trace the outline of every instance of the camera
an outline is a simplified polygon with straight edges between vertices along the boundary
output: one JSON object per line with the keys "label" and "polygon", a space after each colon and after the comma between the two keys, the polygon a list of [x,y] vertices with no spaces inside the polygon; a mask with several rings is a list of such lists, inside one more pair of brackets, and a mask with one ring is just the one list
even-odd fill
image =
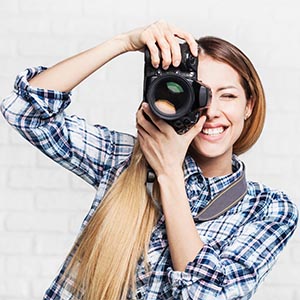
{"label": "camera", "polygon": [[145,49],[144,62],[144,81],[143,100],[149,104],[150,108],[155,115],[166,121],[175,129],[178,134],[182,134],[189,130],[198,120],[203,110],[208,107],[211,99],[211,90],[197,80],[198,58],[191,54],[188,43],[182,43],[180,46],[182,59],[180,64],[177,68],[172,65],[165,71],[160,64],[158,68],[154,68],[151,63],[151,56],[148,48]]}

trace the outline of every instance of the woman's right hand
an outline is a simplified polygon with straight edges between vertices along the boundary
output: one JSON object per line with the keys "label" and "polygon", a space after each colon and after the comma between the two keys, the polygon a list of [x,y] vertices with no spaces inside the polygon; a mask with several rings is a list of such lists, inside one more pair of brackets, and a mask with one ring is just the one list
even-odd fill
{"label": "woman's right hand", "polygon": [[193,36],[189,33],[180,29],[175,26],[170,24],[165,21],[161,20],[144,27],[135,29],[124,34],[126,41],[125,51],[132,51],[143,50],[146,45],[148,47],[150,52],[152,65],[157,68],[160,63],[159,49],[161,52],[162,62],[162,66],[165,70],[172,64],[176,67],[180,64],[181,56],[179,42],[178,38],[185,40],[189,44],[191,51],[194,56],[198,56],[198,46]]}

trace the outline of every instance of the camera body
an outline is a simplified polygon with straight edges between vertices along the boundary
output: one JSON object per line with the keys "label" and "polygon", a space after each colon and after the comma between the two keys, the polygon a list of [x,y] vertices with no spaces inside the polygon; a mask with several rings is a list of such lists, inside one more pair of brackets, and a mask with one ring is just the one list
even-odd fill
{"label": "camera body", "polygon": [[168,122],[175,129],[178,134],[182,134],[189,130],[198,120],[201,114],[201,111],[209,105],[211,97],[211,90],[197,81],[198,58],[192,55],[187,42],[180,45],[182,59],[180,64],[177,68],[171,65],[165,71],[160,64],[158,68],[154,68],[151,63],[151,56],[148,48],[145,49],[144,63],[144,88],[143,93],[144,101],[148,103],[151,109],[155,115]]}

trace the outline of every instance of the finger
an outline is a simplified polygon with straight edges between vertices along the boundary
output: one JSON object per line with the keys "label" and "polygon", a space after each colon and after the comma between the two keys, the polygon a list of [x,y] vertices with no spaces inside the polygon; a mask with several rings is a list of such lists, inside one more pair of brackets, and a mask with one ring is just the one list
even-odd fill
{"label": "finger", "polygon": [[147,44],[148,48],[150,52],[151,58],[151,64],[152,64],[154,68],[158,68],[160,63],[159,49],[154,41],[152,42]]}
{"label": "finger", "polygon": [[157,43],[160,49],[161,53],[162,64],[162,68],[165,70],[168,69],[168,68],[172,62],[172,59],[170,46],[167,40],[166,40],[165,37],[158,39]]}
{"label": "finger", "polygon": [[173,129],[168,123],[155,115],[152,111],[149,106],[149,104],[144,102],[142,105],[142,108],[145,114],[149,117],[151,121],[160,132],[167,134]]}
{"label": "finger", "polygon": [[[175,60],[176,59],[180,64],[180,51],[179,46],[172,28],[168,23],[163,20],[160,20],[152,25],[150,28],[154,38],[161,52],[161,60],[163,69],[167,69]],[[175,52],[175,57],[173,60],[173,56]],[[178,55],[178,51],[179,53],[179,58]]]}
{"label": "finger", "polygon": [[136,126],[138,137],[141,141],[144,141],[146,137],[147,136],[149,135],[140,125],[136,124]]}
{"label": "finger", "polygon": [[[151,55],[151,59],[152,65],[156,68],[158,67],[161,59],[162,59],[163,64],[163,68],[167,68],[170,63],[168,63],[170,60],[170,52],[168,43],[165,38],[164,33],[165,28],[166,26],[165,22],[160,22],[160,21],[153,24],[148,27],[144,34],[145,43],[148,47]],[[161,58],[160,55],[160,51],[161,53]]]}
{"label": "finger", "polygon": [[146,118],[144,110],[142,105],[141,109],[137,111],[136,115],[136,119],[137,125],[143,129],[147,134],[153,136],[159,132],[159,130],[153,122],[150,117],[149,118]]}
{"label": "finger", "polygon": [[174,67],[178,67],[181,61],[181,53],[180,46],[178,40],[175,36],[175,35],[169,32],[166,33],[166,38],[169,44],[171,54],[172,58],[172,63]]}
{"label": "finger", "polygon": [[204,115],[202,116],[201,116],[195,125],[188,131],[184,134],[188,139],[192,141],[196,135],[200,133],[201,132],[205,122],[206,122],[206,118],[207,119],[205,115]]}
{"label": "finger", "polygon": [[185,40],[189,46],[192,54],[196,57],[198,56],[198,45],[193,36],[193,35],[187,32],[183,31],[179,29],[177,29],[176,32],[176,36],[178,36],[180,38]]}

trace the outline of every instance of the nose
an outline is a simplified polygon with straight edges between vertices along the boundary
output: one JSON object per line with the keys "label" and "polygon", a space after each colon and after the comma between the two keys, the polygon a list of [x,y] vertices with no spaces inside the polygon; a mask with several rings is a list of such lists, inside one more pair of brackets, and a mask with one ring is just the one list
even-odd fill
{"label": "nose", "polygon": [[220,104],[218,99],[212,95],[211,101],[210,104],[206,110],[206,115],[208,120],[210,120],[214,118],[219,117],[221,113],[220,108]]}

